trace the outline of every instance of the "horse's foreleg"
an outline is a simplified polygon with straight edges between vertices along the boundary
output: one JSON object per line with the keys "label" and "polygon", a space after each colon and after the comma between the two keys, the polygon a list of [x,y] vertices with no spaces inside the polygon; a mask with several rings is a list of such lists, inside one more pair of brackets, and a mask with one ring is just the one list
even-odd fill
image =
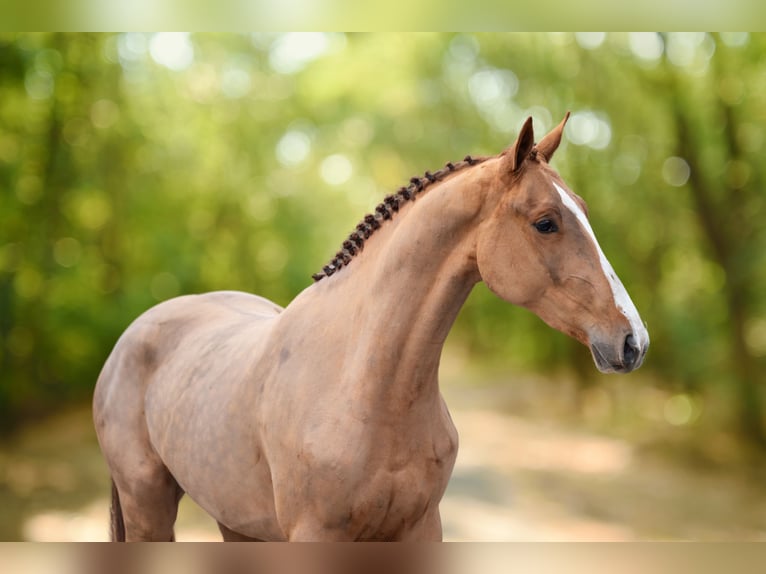
{"label": "horse's foreleg", "polygon": [[[341,529],[329,529],[312,520],[299,521],[289,534],[289,541],[322,541],[326,542],[347,541],[352,541],[356,538],[348,531]],[[442,541],[443,537],[441,520],[438,506],[435,510],[429,511],[415,524],[410,528],[396,535],[394,539],[401,541]]]}
{"label": "horse's foreleg", "polygon": [[404,541],[413,541],[424,542],[428,541],[441,542],[443,539],[443,532],[439,509],[438,507],[434,510],[430,510],[416,523],[410,529],[403,533],[399,540]]}

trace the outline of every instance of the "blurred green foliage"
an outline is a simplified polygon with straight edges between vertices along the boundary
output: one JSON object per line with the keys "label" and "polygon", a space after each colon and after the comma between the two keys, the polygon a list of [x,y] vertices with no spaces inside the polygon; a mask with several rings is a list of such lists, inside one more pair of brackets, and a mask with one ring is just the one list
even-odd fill
{"label": "blurred green foliage", "polygon": [[[128,323],[152,304],[178,294],[238,288],[287,304],[336,250],[345,233],[386,194],[415,175],[470,154],[495,154],[511,142],[526,116],[534,115],[537,134],[552,128],[568,109],[574,112],[554,165],[571,187],[588,201],[594,230],[648,325],[653,344],[644,369],[666,388],[694,395],[711,394],[730,405],[729,424],[756,442],[763,441],[762,389],[766,356],[766,226],[762,226],[766,108],[766,36],[758,34],[296,34],[127,34],[0,34],[0,426],[7,430],[25,418],[89,397],[103,361]],[[459,319],[449,343],[467,347],[474,362],[501,360],[509,369],[572,373],[584,385],[604,384],[583,347],[552,331],[529,313],[509,306],[478,286]]]}

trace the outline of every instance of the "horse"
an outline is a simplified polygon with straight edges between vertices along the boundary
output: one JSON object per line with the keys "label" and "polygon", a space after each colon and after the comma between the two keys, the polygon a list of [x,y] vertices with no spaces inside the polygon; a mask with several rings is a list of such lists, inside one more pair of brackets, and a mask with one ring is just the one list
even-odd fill
{"label": "horse", "polygon": [[94,425],[112,478],[111,539],[173,541],[178,502],[185,493],[216,520],[224,540],[311,541],[442,540],[440,504],[455,462],[459,439],[438,384],[439,357],[450,328],[474,285],[481,281],[505,301],[530,309],[546,323],[588,346],[599,371],[627,373],[641,366],[649,345],[649,335],[634,305],[600,247],[590,225],[585,204],[550,165],[569,115],[535,144],[532,119],[528,117],[513,144],[496,156],[470,157],[418,178],[388,197],[360,222],[331,261],[313,276],[314,281],[284,308],[256,295],[231,290],[182,296],[160,303],[139,316],[119,338],[98,379],[93,398]]}

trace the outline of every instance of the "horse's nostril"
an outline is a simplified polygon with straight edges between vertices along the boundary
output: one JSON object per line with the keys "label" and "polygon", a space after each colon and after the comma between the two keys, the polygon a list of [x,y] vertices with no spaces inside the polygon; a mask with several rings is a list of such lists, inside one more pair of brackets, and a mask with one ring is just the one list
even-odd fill
{"label": "horse's nostril", "polygon": [[635,339],[632,334],[628,334],[625,340],[623,352],[623,356],[624,362],[626,367],[632,367],[638,359],[639,355],[639,350],[636,344]]}

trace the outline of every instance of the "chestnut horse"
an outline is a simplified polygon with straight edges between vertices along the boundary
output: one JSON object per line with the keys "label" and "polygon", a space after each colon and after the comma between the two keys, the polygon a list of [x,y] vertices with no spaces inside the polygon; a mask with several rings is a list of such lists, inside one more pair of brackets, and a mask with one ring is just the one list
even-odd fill
{"label": "chestnut horse", "polygon": [[628,373],[641,365],[649,344],[648,334],[631,300],[601,250],[588,221],[586,205],[548,164],[560,142],[566,118],[536,144],[530,117],[514,144],[497,156],[466,159],[415,179],[382,203],[358,225],[335,257],[285,309],[254,294],[223,292],[178,297],[159,304],[136,319],[118,340],[99,377],[94,396],[94,425],[112,476],[112,540],[172,540],[179,498],[186,492],[217,521],[225,540],[441,540],[439,505],[454,465],[459,439],[439,390],[437,375],[442,347],[457,314],[476,282],[483,281],[505,301],[531,309],[545,322],[588,346],[599,371]]}

